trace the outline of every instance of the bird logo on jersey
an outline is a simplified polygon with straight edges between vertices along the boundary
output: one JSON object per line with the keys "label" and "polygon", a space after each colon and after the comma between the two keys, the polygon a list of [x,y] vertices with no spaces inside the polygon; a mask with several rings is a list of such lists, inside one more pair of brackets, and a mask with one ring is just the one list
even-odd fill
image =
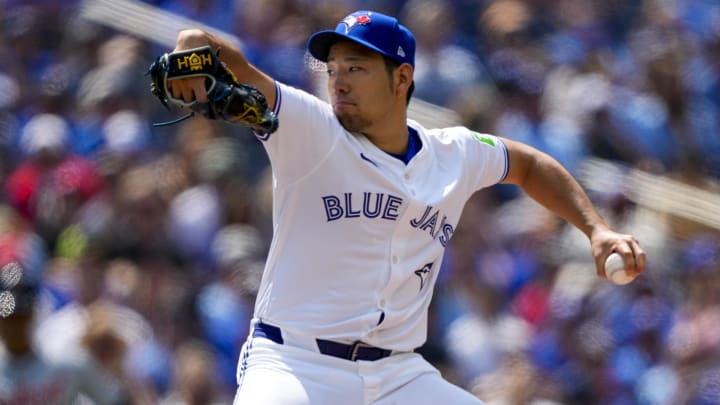
{"label": "bird logo on jersey", "polygon": [[371,20],[370,14],[363,14],[359,15],[350,15],[345,18],[342,22],[346,25],[345,30],[345,34],[348,34],[351,30],[356,24],[365,25],[370,24]]}
{"label": "bird logo on jersey", "polygon": [[427,278],[434,263],[430,261],[430,263],[425,264],[422,268],[414,271],[415,275],[417,275],[420,279],[420,289],[421,291]]}

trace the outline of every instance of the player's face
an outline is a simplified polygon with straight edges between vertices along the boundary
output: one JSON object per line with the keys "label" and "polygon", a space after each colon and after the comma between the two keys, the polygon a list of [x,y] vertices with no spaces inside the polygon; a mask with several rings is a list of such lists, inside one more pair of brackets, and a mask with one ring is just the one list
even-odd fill
{"label": "player's face", "polygon": [[396,102],[393,90],[393,78],[387,71],[383,57],[378,53],[370,50],[358,44],[342,41],[332,46],[330,50],[327,64],[328,74],[328,85],[329,99],[335,113],[341,123],[350,132],[365,132],[370,130],[381,122],[393,109],[391,104]]}

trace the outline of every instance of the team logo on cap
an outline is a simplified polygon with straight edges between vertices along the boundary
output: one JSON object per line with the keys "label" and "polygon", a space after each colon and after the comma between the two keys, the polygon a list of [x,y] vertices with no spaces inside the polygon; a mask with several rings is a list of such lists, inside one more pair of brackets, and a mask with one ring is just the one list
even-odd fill
{"label": "team logo on cap", "polygon": [[350,15],[345,18],[342,22],[346,25],[345,30],[345,34],[349,33],[356,24],[365,25],[370,24],[371,20],[370,14],[362,14],[360,15]]}

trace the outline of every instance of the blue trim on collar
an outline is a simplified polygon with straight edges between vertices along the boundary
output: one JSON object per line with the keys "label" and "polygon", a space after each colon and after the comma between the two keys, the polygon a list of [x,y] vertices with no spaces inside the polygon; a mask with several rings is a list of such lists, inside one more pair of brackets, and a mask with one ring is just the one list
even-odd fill
{"label": "blue trim on collar", "polygon": [[409,135],[408,142],[408,146],[406,152],[402,154],[398,154],[388,153],[390,155],[400,160],[407,165],[410,160],[418,153],[422,146],[422,142],[417,131],[413,128],[408,126],[408,131]]}

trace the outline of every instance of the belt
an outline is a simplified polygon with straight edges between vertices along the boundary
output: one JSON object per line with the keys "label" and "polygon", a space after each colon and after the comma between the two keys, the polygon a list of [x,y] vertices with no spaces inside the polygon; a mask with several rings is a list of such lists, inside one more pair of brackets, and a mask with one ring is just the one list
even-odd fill
{"label": "belt", "polygon": [[[320,353],[352,361],[362,360],[367,361],[375,361],[390,356],[392,352],[391,350],[379,348],[360,341],[350,344],[346,344],[328,340],[316,339],[317,345]],[[278,327],[259,322],[254,327],[252,337],[263,337],[279,344],[284,344],[281,329]]]}

